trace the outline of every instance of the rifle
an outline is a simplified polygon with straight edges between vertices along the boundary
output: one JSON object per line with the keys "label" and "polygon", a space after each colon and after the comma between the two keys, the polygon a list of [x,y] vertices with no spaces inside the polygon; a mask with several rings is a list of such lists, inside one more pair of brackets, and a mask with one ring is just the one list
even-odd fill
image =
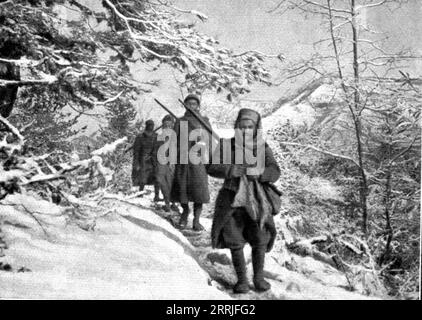
{"label": "rifle", "polygon": [[191,113],[212,136],[213,137],[219,142],[220,142],[220,138],[216,132],[212,130],[212,129],[197,113],[197,112],[192,109],[184,104],[184,102],[179,99],[178,100],[185,108],[187,110]]}
{"label": "rifle", "polygon": [[[211,135],[219,142],[220,142],[220,138],[217,133],[215,133],[209,125],[193,110],[189,107],[184,104],[180,99],[177,100],[196,118]],[[280,197],[282,194],[282,192],[272,183],[269,182],[267,183],[276,194]]]}
{"label": "rifle", "polygon": [[165,106],[161,103],[158,99],[154,98],[155,102],[158,104],[164,109],[172,116],[176,119],[177,119],[177,116]]}

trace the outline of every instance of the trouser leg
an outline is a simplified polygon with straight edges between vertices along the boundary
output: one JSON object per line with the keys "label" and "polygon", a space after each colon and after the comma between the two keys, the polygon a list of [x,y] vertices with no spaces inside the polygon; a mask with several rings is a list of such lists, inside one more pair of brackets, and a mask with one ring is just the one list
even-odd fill
{"label": "trouser leg", "polygon": [[144,190],[144,186],[146,186],[144,184],[140,184],[139,186],[139,190],[140,192]]}
{"label": "trouser leg", "polygon": [[265,252],[266,254],[265,246],[257,246],[252,248],[252,260],[254,275],[253,281],[256,289],[258,291],[266,291],[270,289],[271,287],[270,283],[267,282],[264,278],[264,274]]}
{"label": "trouser leg", "polygon": [[[155,185],[154,186],[155,195],[154,202],[158,202],[159,201],[164,200],[165,205],[163,206],[164,211],[169,212],[170,210],[170,203],[168,190],[166,188],[163,184],[161,177],[157,177],[157,181]],[[160,189],[163,196],[163,200],[159,198],[159,193]]]}
{"label": "trouser leg", "polygon": [[156,183],[158,182],[154,183],[154,194],[155,194],[154,198],[154,202],[156,202],[160,201],[159,195],[160,191],[160,187],[158,183]]}
{"label": "trouser leg", "polygon": [[164,199],[165,204],[163,208],[164,211],[166,212],[170,212],[171,208],[170,206],[170,202],[168,200]]}
{"label": "trouser leg", "polygon": [[184,228],[186,227],[188,221],[189,211],[189,207],[188,203],[181,203],[181,204],[183,211],[181,215],[181,217],[179,223],[179,227],[183,229]]}
{"label": "trouser leg", "polygon": [[199,221],[202,210],[202,203],[194,203],[194,214],[193,225],[193,229],[196,231],[200,231],[204,230],[204,228],[200,223]]}
{"label": "trouser leg", "polygon": [[171,202],[170,209],[178,212],[179,210],[175,202]]}
{"label": "trouser leg", "polygon": [[246,264],[243,249],[243,247],[239,249],[231,249],[232,262],[237,276],[237,282],[233,288],[234,293],[245,293],[249,291],[249,285],[247,279]]}

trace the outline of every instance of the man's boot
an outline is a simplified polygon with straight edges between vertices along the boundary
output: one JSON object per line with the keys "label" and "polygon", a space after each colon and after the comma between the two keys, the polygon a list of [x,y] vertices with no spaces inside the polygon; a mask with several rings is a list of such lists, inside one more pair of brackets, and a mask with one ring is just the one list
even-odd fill
{"label": "man's boot", "polygon": [[169,201],[165,201],[165,205],[163,206],[163,210],[166,212],[170,212],[170,205]]}
{"label": "man's boot", "polygon": [[[144,189],[144,185],[143,184],[139,186],[139,188],[138,192],[142,192]],[[140,195],[136,196],[140,198],[143,197],[144,194],[139,194]]]}
{"label": "man's boot", "polygon": [[177,205],[175,204],[177,203],[172,202],[170,206],[170,209],[174,211],[179,212],[179,209]]}
{"label": "man's boot", "polygon": [[255,287],[257,291],[266,291],[270,289],[271,287],[270,283],[269,283],[264,279],[263,270],[264,272],[265,254],[265,247],[253,247],[252,250],[252,261],[254,273],[254,277],[253,280]]}
{"label": "man's boot", "polygon": [[188,220],[189,212],[189,205],[186,203],[181,204],[181,205],[183,209],[179,223],[179,228],[182,229],[186,228]]}
{"label": "man's boot", "polygon": [[231,249],[231,253],[233,265],[236,273],[238,281],[237,282],[233,288],[233,292],[236,293],[246,293],[250,290],[248,281],[247,280],[246,268],[246,264],[244,256],[243,248],[241,249]]}
{"label": "man's boot", "polygon": [[205,229],[204,228],[200,223],[199,220],[202,210],[202,203],[194,203],[194,213],[193,226],[193,230],[197,231],[201,231]]}
{"label": "man's boot", "polygon": [[157,202],[164,200],[159,197],[159,195],[160,189],[158,185],[156,183],[154,186],[154,194],[155,192],[154,200],[152,201]]}

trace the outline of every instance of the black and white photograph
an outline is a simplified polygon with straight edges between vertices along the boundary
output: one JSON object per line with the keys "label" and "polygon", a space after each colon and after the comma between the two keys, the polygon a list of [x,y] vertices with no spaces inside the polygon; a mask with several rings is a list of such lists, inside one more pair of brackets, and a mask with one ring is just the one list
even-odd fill
{"label": "black and white photograph", "polygon": [[0,300],[130,300],[162,302],[149,312],[171,319],[219,315],[248,317],[263,314],[258,302],[268,299],[282,308],[284,300],[420,300],[421,272],[421,121],[422,99],[422,0],[0,0]]}

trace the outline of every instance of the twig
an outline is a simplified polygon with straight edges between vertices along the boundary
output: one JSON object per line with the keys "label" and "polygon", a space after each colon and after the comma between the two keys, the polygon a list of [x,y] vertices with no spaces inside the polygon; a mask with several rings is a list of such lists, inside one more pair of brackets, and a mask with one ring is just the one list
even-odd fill
{"label": "twig", "polygon": [[94,101],[88,98],[80,96],[74,95],[74,96],[83,101],[91,105],[96,106],[102,106],[115,101],[116,100],[124,93],[124,90],[123,90],[115,96],[108,99],[104,101]]}
{"label": "twig", "polygon": [[239,57],[248,54],[253,53],[263,57],[272,58],[277,58],[282,61],[286,60],[285,59],[285,56],[281,54],[275,55],[266,54],[256,50],[250,50],[237,54],[233,55],[233,57]]}
{"label": "twig", "polygon": [[54,76],[50,76],[49,78],[38,80],[8,80],[0,79],[0,87],[5,87],[9,85],[27,86],[34,85],[47,85],[54,84],[52,83],[59,81],[57,80],[59,79]]}
{"label": "twig", "polygon": [[350,161],[356,165],[358,167],[360,167],[358,162],[354,159],[350,157],[334,153],[324,150],[320,149],[310,145],[305,145],[297,143],[281,141],[279,143],[284,145],[288,145],[300,147],[314,150],[315,151],[328,155],[346,160]]}
{"label": "twig", "polygon": [[16,136],[17,136],[21,143],[22,145],[24,141],[24,138],[20,133],[18,129],[14,126],[5,118],[0,115],[0,122],[2,122],[9,130],[11,132]]}
{"label": "twig", "polygon": [[[34,214],[34,212],[30,211],[25,205],[21,204],[9,204],[5,203],[7,204],[2,204],[2,205],[15,207],[16,206],[21,206],[25,211],[27,213],[35,220],[40,227],[44,233],[48,238],[50,237],[49,235],[41,223],[38,219]],[[36,212],[40,214],[42,213],[38,212]]]}

